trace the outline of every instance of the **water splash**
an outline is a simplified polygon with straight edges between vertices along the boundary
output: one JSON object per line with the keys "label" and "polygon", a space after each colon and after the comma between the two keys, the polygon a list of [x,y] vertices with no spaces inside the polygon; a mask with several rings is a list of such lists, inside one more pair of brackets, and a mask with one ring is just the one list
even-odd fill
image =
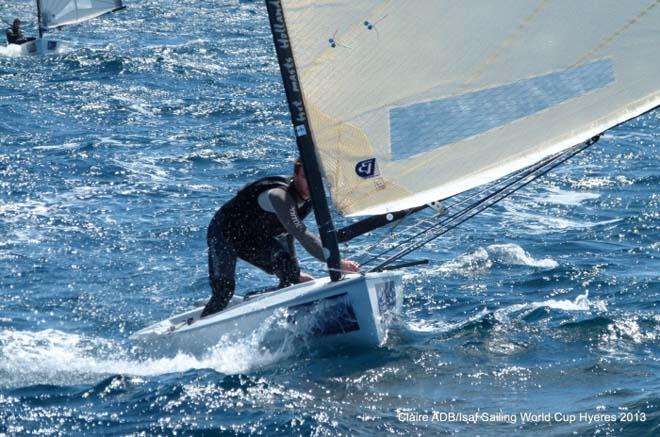
{"label": "water splash", "polygon": [[567,299],[549,299],[537,302],[532,302],[515,304],[496,309],[493,311],[484,308],[474,315],[464,320],[456,322],[451,322],[444,320],[410,320],[406,322],[406,327],[412,331],[426,333],[443,333],[461,329],[492,318],[496,322],[506,323],[513,318],[518,319],[522,319],[526,315],[539,308],[547,308],[553,310],[572,312],[588,312],[592,311],[601,312],[607,312],[607,304],[599,299],[589,300],[589,291],[585,291],[585,293],[577,296],[573,300]]}
{"label": "water splash", "polygon": [[541,202],[568,206],[580,205],[579,204],[587,200],[592,200],[600,198],[600,194],[587,192],[581,192],[556,189],[551,189],[551,194],[544,198],[540,199]]}
{"label": "water splash", "polygon": [[104,376],[116,374],[147,376],[186,371],[193,369],[212,369],[223,374],[235,374],[266,366],[296,353],[293,341],[284,341],[275,349],[262,347],[262,341],[269,333],[270,325],[266,326],[242,340],[216,346],[200,357],[182,353],[166,358],[144,358],[139,350],[121,342],[101,337],[93,337],[51,329],[40,331],[24,331],[8,330],[0,331],[0,386],[22,386],[27,380],[32,384],[44,383],[68,385],[74,383],[93,382]]}
{"label": "water splash", "polygon": [[464,254],[433,269],[427,270],[427,274],[441,273],[446,274],[454,274],[471,275],[480,273],[484,273],[497,266],[524,266],[545,269],[552,269],[558,267],[559,264],[554,260],[550,258],[537,259],[533,257],[520,246],[515,244],[495,244],[483,248],[479,247],[471,252]]}

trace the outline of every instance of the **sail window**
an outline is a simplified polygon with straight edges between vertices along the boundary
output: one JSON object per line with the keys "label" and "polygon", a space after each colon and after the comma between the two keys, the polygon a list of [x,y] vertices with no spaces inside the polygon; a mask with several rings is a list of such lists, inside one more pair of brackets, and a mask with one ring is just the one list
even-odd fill
{"label": "sail window", "polygon": [[610,60],[601,60],[561,71],[500,86],[438,100],[394,108],[390,109],[391,142],[391,152],[392,160],[400,160],[435,149],[516,121],[608,85],[614,81],[614,72]]}

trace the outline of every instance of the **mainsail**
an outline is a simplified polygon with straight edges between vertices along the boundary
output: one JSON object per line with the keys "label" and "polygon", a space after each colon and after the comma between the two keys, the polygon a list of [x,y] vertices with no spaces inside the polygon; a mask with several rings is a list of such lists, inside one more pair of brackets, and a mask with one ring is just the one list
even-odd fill
{"label": "mainsail", "polygon": [[335,207],[344,215],[372,215],[409,208],[442,199],[498,179],[584,141],[608,129],[660,105],[660,0],[607,1],[603,0],[553,0],[523,1],[517,0],[456,2],[447,0],[280,0],[281,6],[309,125]]}
{"label": "mainsail", "polygon": [[48,30],[68,25],[77,24],[123,8],[122,0],[37,0],[39,15],[39,25],[41,30]]}

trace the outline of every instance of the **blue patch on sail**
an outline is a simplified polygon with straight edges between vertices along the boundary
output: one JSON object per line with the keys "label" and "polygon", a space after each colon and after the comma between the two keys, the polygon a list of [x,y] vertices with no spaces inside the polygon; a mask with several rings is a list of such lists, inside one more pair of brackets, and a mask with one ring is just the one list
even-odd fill
{"label": "blue patch on sail", "polygon": [[390,109],[391,149],[392,160],[400,160],[447,145],[523,118],[570,99],[575,98],[602,87],[614,81],[614,72],[610,60],[601,60],[566,70],[497,87],[439,100]]}

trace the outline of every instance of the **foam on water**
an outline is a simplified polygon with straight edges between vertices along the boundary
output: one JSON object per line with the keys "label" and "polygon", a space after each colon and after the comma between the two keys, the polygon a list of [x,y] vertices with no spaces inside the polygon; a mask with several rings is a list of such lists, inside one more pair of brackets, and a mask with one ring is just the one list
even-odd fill
{"label": "foam on water", "polygon": [[13,44],[11,45],[0,45],[0,57],[21,57],[21,47]]}
{"label": "foam on water", "polygon": [[589,292],[585,290],[585,293],[577,296],[573,300],[567,299],[558,300],[556,299],[549,299],[537,302],[530,302],[511,305],[496,309],[492,312],[486,308],[482,308],[478,313],[464,320],[457,322],[449,322],[445,320],[434,320],[430,319],[418,320],[413,319],[406,321],[405,326],[412,331],[427,333],[440,333],[452,331],[488,317],[492,314],[498,321],[509,321],[514,314],[527,314],[539,308],[545,308],[562,311],[571,312],[589,312],[593,311],[601,313],[607,312],[607,304],[599,299],[589,300]]}
{"label": "foam on water", "polygon": [[470,323],[481,320],[490,314],[486,308],[482,308],[478,313],[458,322],[449,322],[445,320],[438,320],[426,319],[420,320],[410,319],[405,322],[406,328],[412,331],[427,333],[443,333],[458,329]]}
{"label": "foam on water", "polygon": [[600,300],[589,300],[589,291],[585,291],[585,293],[577,296],[574,300],[564,299],[560,300],[554,299],[550,299],[538,302],[532,302],[514,305],[497,310],[495,313],[507,316],[512,313],[528,310],[532,310],[544,307],[564,311],[588,311],[607,312],[607,304]]}
{"label": "foam on water", "polygon": [[619,340],[628,340],[636,344],[640,344],[646,342],[653,342],[657,341],[660,334],[660,326],[657,325],[653,331],[645,331],[641,329],[638,320],[629,318],[620,321],[616,321],[608,326],[608,332],[602,335],[602,341],[607,343],[611,342],[615,342]]}
{"label": "foam on water", "polygon": [[596,176],[592,177],[586,177],[582,178],[575,183],[578,188],[584,188],[589,189],[610,187],[614,186],[618,184],[623,185],[628,185],[632,183],[631,181],[624,176]]}
{"label": "foam on water", "polygon": [[558,266],[557,262],[550,258],[535,259],[528,254],[521,246],[514,244],[500,244],[488,246],[487,251],[490,257],[500,264],[509,265],[517,265],[535,267],[546,269],[552,269]]}
{"label": "foam on water", "polygon": [[16,202],[0,203],[0,216],[5,220],[14,222],[24,220],[23,214],[31,217],[36,216],[48,216],[52,208],[57,208],[47,205],[45,202],[37,200],[28,200],[24,202]]}
{"label": "foam on water", "polygon": [[557,189],[558,188],[553,188],[550,195],[540,199],[540,202],[564,205],[577,205],[587,200],[599,199],[600,194],[587,192],[581,192]]}
{"label": "foam on water", "polygon": [[621,218],[606,220],[595,222],[573,220],[561,217],[537,214],[522,211],[520,208],[507,209],[505,214],[507,221],[523,228],[529,233],[533,233],[537,234],[546,233],[551,230],[561,231],[587,229],[616,223],[622,220]]}
{"label": "foam on water", "polygon": [[60,150],[74,150],[80,148],[81,144],[78,142],[68,141],[61,144],[50,145],[46,145],[34,146],[33,150],[41,151]]}
{"label": "foam on water", "polygon": [[13,58],[20,57],[25,57],[26,59],[45,56],[50,57],[57,56],[61,56],[71,52],[75,50],[74,44],[68,43],[61,44],[55,53],[50,53],[43,55],[22,55],[21,51],[21,47],[14,44],[8,45],[0,45],[0,57],[9,57]]}
{"label": "foam on water", "polygon": [[495,266],[525,266],[546,269],[554,269],[559,265],[556,261],[550,258],[545,258],[537,259],[533,257],[520,246],[516,244],[507,243],[490,245],[485,248],[480,247],[468,253],[462,255],[453,260],[444,263],[437,267],[425,270],[427,274],[439,273],[448,274],[468,274],[482,273],[491,269]]}

